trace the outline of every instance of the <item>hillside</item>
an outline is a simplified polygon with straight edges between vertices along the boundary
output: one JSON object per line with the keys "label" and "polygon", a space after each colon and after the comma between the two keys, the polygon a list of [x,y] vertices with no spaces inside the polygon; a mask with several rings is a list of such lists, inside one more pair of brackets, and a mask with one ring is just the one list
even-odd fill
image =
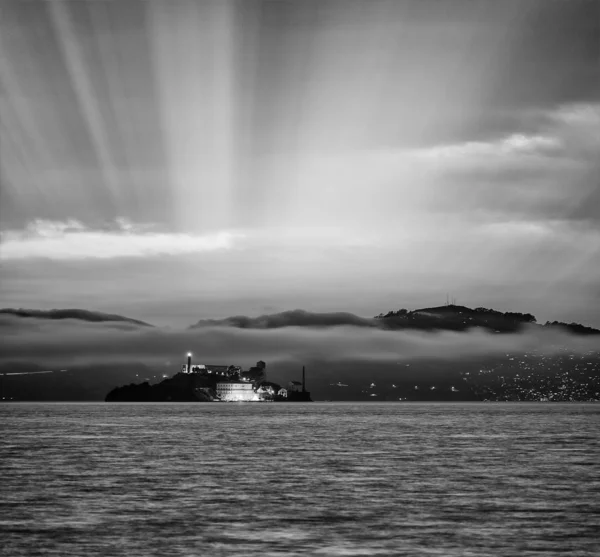
{"label": "hillside", "polygon": [[258,317],[238,316],[233,316],[222,319],[200,320],[189,328],[194,329],[208,327],[223,326],[247,329],[273,329],[293,326],[300,327],[329,327],[349,325],[363,327],[376,327],[377,323],[373,319],[363,318],[348,312],[337,312],[325,313],[313,312],[298,309],[279,313],[262,315]]}
{"label": "hillside", "polygon": [[[188,328],[199,329],[211,327],[229,327],[243,329],[276,329],[288,327],[310,327],[314,328],[325,327],[348,326],[394,330],[407,329],[429,331],[441,330],[456,331],[465,331],[476,327],[495,333],[513,333],[521,331],[527,326],[542,327],[531,313],[503,312],[482,307],[476,308],[454,305],[446,305],[412,310],[402,309],[380,314],[372,318],[364,318],[348,312],[311,312],[299,309],[254,317],[240,315],[219,319],[211,319],[201,320]],[[589,335],[600,334],[600,330],[575,323],[564,323],[555,321],[546,323],[543,327],[563,329],[577,335]]]}
{"label": "hillside", "polygon": [[[540,325],[531,313],[503,312],[481,307],[477,308],[455,305],[446,305],[412,310],[402,309],[380,314],[372,318],[361,317],[349,312],[312,312],[299,309],[254,317],[240,315],[217,319],[203,319],[188,327],[189,330],[217,327],[229,327],[241,329],[276,329],[288,327],[307,327],[314,328],[348,326],[394,330],[408,329],[430,331],[438,330],[463,331],[476,327],[496,333],[512,333],[521,331],[527,326],[551,328],[564,330],[576,335],[599,335],[600,330],[577,323],[567,323],[555,321]],[[94,323],[128,324],[143,327],[155,327],[150,323],[124,316],[80,309],[60,309],[46,310],[5,308],[0,310],[0,314],[24,319],[63,320],[71,319]]]}
{"label": "hillside", "polygon": [[99,323],[104,322],[122,322],[147,327],[154,327],[151,324],[138,320],[118,315],[80,309],[60,309],[46,310],[5,308],[0,310],[0,314],[9,315],[24,318],[30,318],[54,320],[74,319],[89,322]]}
{"label": "hillside", "polygon": [[[385,328],[396,330],[401,329],[465,331],[472,328],[477,327],[496,333],[512,333],[521,331],[527,326],[536,326],[541,327],[531,313],[503,312],[481,307],[473,309],[465,306],[451,305],[442,306],[418,309],[411,311],[404,309],[382,313],[375,317]],[[556,321],[547,323],[542,327],[562,329],[578,335],[600,334],[600,330],[574,323],[569,324]]]}

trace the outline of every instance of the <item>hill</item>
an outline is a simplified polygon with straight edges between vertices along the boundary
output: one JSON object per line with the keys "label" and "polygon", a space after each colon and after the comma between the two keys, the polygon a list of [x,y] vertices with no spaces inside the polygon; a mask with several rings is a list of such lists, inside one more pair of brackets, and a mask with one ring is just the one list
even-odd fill
{"label": "hill", "polygon": [[0,314],[9,315],[24,318],[32,318],[54,320],[75,319],[90,322],[121,322],[133,324],[146,327],[154,327],[151,324],[138,320],[118,315],[80,309],[58,309],[46,310],[5,308],[0,310]]}
{"label": "hill", "polygon": [[[240,315],[219,319],[200,320],[189,329],[198,329],[212,327],[230,327],[242,329],[276,329],[288,327],[309,327],[313,328],[324,327],[350,326],[391,330],[399,330],[406,329],[428,331],[466,331],[473,328],[479,328],[495,333],[513,333],[522,331],[527,327],[540,327],[534,315],[529,313],[511,312],[503,312],[482,307],[474,308],[450,304],[444,306],[430,307],[412,310],[402,309],[380,314],[372,318],[364,318],[348,312],[311,312],[299,309],[254,317]],[[600,330],[574,323],[564,323],[555,321],[546,323],[543,327],[561,329],[577,335],[589,335],[600,334]]]}
{"label": "hill", "polygon": [[485,308],[477,308],[473,309],[465,306],[451,305],[418,309],[411,311],[402,309],[375,316],[386,329],[448,330],[464,331],[474,327],[479,327],[492,332],[503,333],[511,333],[519,331],[527,324],[535,323],[535,317],[529,313],[503,312]]}
{"label": "hill", "polygon": [[222,319],[202,320],[191,326],[190,329],[206,327],[225,326],[246,329],[273,329],[293,326],[302,327],[327,327],[348,325],[366,327],[376,327],[374,320],[360,317],[351,313],[345,312],[319,313],[298,309],[279,313],[262,315],[258,317],[238,316],[233,316]]}
{"label": "hill", "polygon": [[[411,311],[404,309],[382,313],[375,317],[382,324],[384,328],[396,330],[401,329],[465,331],[472,328],[477,327],[496,333],[513,333],[521,331],[527,326],[533,326],[542,327],[531,313],[509,312],[502,312],[482,307],[474,308],[449,304],[449,305],[418,309]],[[574,323],[569,324],[555,321],[546,323],[543,327],[561,329],[577,335],[589,335],[600,334],[600,330]]]}

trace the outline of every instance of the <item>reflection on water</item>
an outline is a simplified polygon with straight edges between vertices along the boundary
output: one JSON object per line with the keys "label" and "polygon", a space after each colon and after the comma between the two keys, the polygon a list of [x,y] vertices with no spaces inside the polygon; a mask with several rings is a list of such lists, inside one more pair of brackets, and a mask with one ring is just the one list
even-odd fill
{"label": "reflection on water", "polygon": [[59,556],[112,555],[142,556],[249,555],[407,555],[474,556],[499,555],[598,555],[600,515],[600,405],[589,404],[312,404],[6,404],[0,406],[2,486],[0,504],[0,554],[14,556],[54,555]]}

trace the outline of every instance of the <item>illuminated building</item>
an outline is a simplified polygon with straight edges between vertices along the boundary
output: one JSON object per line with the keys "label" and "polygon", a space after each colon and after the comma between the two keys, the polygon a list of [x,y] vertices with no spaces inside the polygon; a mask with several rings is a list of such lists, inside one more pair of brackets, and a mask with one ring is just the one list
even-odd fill
{"label": "illuminated building", "polygon": [[259,401],[260,399],[259,395],[254,391],[253,384],[248,382],[218,382],[216,386],[216,391],[217,395],[221,401],[229,402],[248,401]]}
{"label": "illuminated building", "polygon": [[283,401],[289,402],[300,401],[310,401],[310,393],[305,390],[305,369],[302,370],[302,382],[292,381],[288,388],[283,388],[278,384],[267,381],[266,366],[265,361],[259,361],[246,372],[240,366],[230,365],[193,364],[191,358],[193,354],[187,353],[187,363],[181,366],[181,373],[192,376],[185,380],[185,385],[191,385],[195,392],[202,392],[210,400],[228,402],[238,402],[260,401],[264,402]]}
{"label": "illuminated building", "polygon": [[228,377],[239,370],[240,368],[236,366],[215,365],[205,364],[193,364],[189,363],[182,365],[181,372],[184,373],[207,375],[211,375],[224,376]]}

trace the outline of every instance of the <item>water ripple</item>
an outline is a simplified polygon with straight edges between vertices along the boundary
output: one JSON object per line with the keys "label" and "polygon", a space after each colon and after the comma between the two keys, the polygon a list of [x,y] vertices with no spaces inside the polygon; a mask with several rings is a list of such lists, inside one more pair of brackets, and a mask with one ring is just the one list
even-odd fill
{"label": "water ripple", "polygon": [[597,556],[600,489],[600,406],[591,404],[312,404],[229,405],[213,404],[11,404],[1,405],[0,459],[3,481],[0,505],[1,554],[13,557],[45,555],[186,556],[297,556],[427,555],[452,556]]}

